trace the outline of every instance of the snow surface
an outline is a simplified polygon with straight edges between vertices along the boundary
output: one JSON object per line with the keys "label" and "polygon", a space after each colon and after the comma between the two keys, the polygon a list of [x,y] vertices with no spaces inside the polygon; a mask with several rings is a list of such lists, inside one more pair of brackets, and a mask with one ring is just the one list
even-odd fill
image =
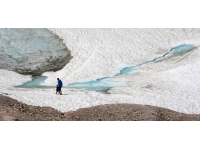
{"label": "snow surface", "polygon": [[[63,88],[63,95],[55,95],[55,88],[18,88],[14,87],[32,79],[30,76],[24,76],[14,72],[1,69],[0,72],[0,85],[1,93],[7,93],[9,96],[27,104],[39,106],[49,106],[63,112],[102,104],[121,103],[146,104],[168,108],[177,111],[187,113],[200,113],[200,99],[199,95],[200,89],[200,51],[199,47],[200,43],[200,29],[112,29],[88,29],[48,29],[62,39],[70,51],[73,58],[62,70],[55,72],[47,72],[42,75],[48,77],[44,84],[50,86],[55,86],[57,77],[61,78],[65,85],[76,82],[85,82],[101,78],[108,77],[115,81],[120,81],[127,84],[127,86],[121,87],[116,87],[109,90],[110,95],[99,92],[77,89],[71,89]],[[122,68],[134,66],[161,56],[173,48],[184,44],[195,45],[196,49],[176,56],[171,56],[156,63],[149,63],[144,65],[139,68],[139,73],[135,74],[116,76]]]}

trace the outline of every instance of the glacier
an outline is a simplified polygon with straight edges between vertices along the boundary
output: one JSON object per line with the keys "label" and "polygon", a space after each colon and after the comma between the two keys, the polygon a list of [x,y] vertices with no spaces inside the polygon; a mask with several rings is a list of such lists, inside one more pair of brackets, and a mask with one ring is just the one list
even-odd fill
{"label": "glacier", "polygon": [[[63,68],[57,71],[46,71],[40,75],[46,77],[42,82],[38,82],[42,86],[50,88],[23,88],[15,87],[32,80],[32,76],[28,75],[22,75],[12,71],[4,69],[0,69],[1,79],[1,93],[8,93],[8,96],[16,99],[27,104],[39,106],[49,106],[64,112],[71,110],[103,104],[120,103],[127,103],[144,104],[168,108],[177,111],[187,113],[199,113],[200,101],[198,94],[200,87],[199,77],[200,67],[199,68],[200,58],[199,47],[200,29],[183,29],[179,28],[171,29],[131,28],[122,29],[114,28],[105,29],[107,28],[63,29],[47,29],[50,31],[63,40],[63,41],[73,57]],[[90,89],[91,83],[95,85],[94,81],[105,78],[102,83],[103,85],[108,84],[112,85],[108,90],[110,94],[106,94],[85,89],[79,88],[63,88],[63,92],[67,95],[55,95],[56,77],[61,78],[65,86],[70,85],[78,86],[74,83],[83,83],[81,86],[88,84]],[[108,79],[116,83],[116,85],[108,81]]]}

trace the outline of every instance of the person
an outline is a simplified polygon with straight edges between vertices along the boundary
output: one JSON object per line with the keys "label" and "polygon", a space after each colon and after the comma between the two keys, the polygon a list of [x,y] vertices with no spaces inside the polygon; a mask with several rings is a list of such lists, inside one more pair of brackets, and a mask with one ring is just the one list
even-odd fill
{"label": "person", "polygon": [[60,91],[60,89],[57,83],[56,88],[56,93],[57,95]]}
{"label": "person", "polygon": [[57,79],[58,82],[56,90],[56,95],[58,92],[61,96],[62,94],[62,90],[61,89],[63,84],[61,80],[58,78]]}

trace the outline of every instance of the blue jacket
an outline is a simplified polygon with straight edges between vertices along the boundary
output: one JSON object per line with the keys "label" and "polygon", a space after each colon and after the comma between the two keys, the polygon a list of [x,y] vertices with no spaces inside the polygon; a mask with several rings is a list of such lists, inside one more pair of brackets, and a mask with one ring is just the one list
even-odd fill
{"label": "blue jacket", "polygon": [[63,84],[61,80],[58,80],[58,86],[61,87],[62,87]]}

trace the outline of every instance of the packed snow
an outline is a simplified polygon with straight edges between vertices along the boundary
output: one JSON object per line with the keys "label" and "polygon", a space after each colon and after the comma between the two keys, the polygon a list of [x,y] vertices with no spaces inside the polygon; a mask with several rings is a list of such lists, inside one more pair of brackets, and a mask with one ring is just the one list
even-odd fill
{"label": "packed snow", "polygon": [[[108,78],[114,82],[123,84],[123,86],[115,86],[109,90],[109,94],[84,89],[68,88],[62,88],[63,95],[56,95],[56,88],[23,88],[15,87],[31,80],[31,76],[20,74],[2,69],[0,71],[1,76],[0,81],[1,94],[5,94],[9,96],[27,104],[38,106],[49,106],[63,112],[102,104],[121,103],[141,104],[157,106],[171,109],[176,111],[193,114],[200,113],[200,97],[198,96],[200,91],[200,53],[199,49],[200,41],[200,29],[128,29],[130,28],[120,29],[93,28],[89,29],[86,28],[82,29],[48,29],[62,39],[71,53],[73,57],[67,65],[62,69],[56,72],[46,72],[41,75],[48,77],[42,85],[49,86],[55,86],[57,82],[56,78],[59,77],[63,82],[65,86],[75,83],[85,83],[95,81],[102,78]],[[136,66],[141,63],[142,65],[130,74],[117,75],[125,68]],[[172,49],[177,51],[173,55],[168,53]],[[160,59],[162,55],[167,56]],[[152,60],[156,60],[156,62],[149,62]]]}

